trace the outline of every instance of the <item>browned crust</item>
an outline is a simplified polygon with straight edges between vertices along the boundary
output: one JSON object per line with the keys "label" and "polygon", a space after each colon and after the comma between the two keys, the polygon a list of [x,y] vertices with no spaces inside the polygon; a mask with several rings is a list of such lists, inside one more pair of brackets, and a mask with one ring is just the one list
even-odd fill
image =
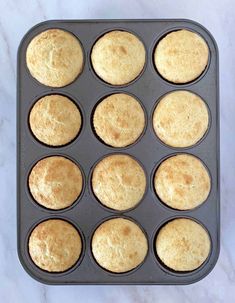
{"label": "browned crust", "polygon": [[30,191],[34,199],[41,205],[47,208],[57,210],[65,208],[73,204],[80,194],[82,189],[83,183],[82,175],[80,170],[78,166],[73,162],[65,157],[59,156],[51,156],[38,161],[31,171],[29,177],[28,182]]}
{"label": "browned crust", "polygon": [[29,249],[29,253],[34,263],[39,267],[44,270],[51,272],[62,272],[70,268],[76,263],[80,256],[82,249],[82,243],[81,238],[78,231],[69,223],[63,220],[57,219],[52,219],[43,222],[36,226],[32,232],[30,236],[28,245]]}
{"label": "browned crust", "polygon": [[112,31],[107,33],[98,40],[93,47],[91,54],[91,59],[93,67],[96,73],[100,78],[109,83],[115,85],[121,85],[126,84],[132,81],[140,74],[144,67],[145,61],[145,49],[143,43],[134,35],[128,32],[124,31]]}
{"label": "browned crust", "polygon": [[133,207],[137,205],[142,198],[144,194],[146,186],[146,177],[144,172],[142,168],[136,160],[131,157],[127,155],[121,154],[116,154],[104,158],[97,164],[93,172],[92,177],[92,186],[94,193],[101,203],[106,206],[113,209],[118,210],[125,210]]}
{"label": "browned crust", "polygon": [[116,218],[107,221],[100,225],[96,230],[93,236],[92,241],[92,252],[95,258],[99,265],[108,270],[114,272],[119,273],[128,271],[136,267],[143,262],[148,250],[148,245],[147,240],[144,234],[140,228],[136,224],[129,220],[121,218]]}
{"label": "browned crust", "polygon": [[76,105],[68,98],[64,96],[60,95],[48,95],[38,100],[34,105],[30,113],[29,117],[29,121],[30,127],[33,133],[38,140],[45,144],[52,146],[59,146],[67,144],[73,140],[76,137],[80,130],[82,121],[80,112]]}
{"label": "browned crust", "polygon": [[59,29],[49,29],[39,34],[32,39],[27,48],[26,55],[26,60],[27,66],[32,76],[42,84],[53,87],[61,87],[69,84],[74,81],[77,76],[81,73],[83,65],[83,53],[81,45],[78,39],[72,34],[66,31]]}

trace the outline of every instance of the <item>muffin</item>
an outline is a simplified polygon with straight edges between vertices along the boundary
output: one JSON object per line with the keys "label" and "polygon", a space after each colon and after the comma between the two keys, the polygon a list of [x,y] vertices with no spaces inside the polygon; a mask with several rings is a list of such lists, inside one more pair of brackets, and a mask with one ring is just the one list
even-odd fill
{"label": "muffin", "polygon": [[209,120],[207,107],[202,99],[197,95],[188,91],[182,91],[180,90],[169,93],[162,98],[155,109],[153,117],[153,127],[156,134],[162,142],[170,146],[182,148],[191,146],[197,143],[205,134],[208,128]]}
{"label": "muffin", "polygon": [[63,209],[72,205],[79,196],[82,190],[83,180],[81,172],[79,168],[75,163],[68,159],[64,157],[60,156],[51,156],[38,161],[32,169],[29,175],[28,181],[29,189],[32,195],[36,202],[43,206],[47,208],[56,210]]}
{"label": "muffin", "polygon": [[94,70],[99,77],[106,82],[113,85],[122,85],[127,84],[136,78],[140,74],[144,67],[145,61],[145,49],[143,43],[134,35],[128,32],[124,31],[112,31],[107,33],[99,39],[94,45],[92,49],[91,56],[91,60]]}
{"label": "muffin", "polygon": [[75,227],[71,224],[63,220],[57,219],[49,219],[51,220],[44,221],[36,226],[30,235],[28,245],[29,253],[31,257],[33,262],[40,268],[47,271],[52,272],[62,272],[67,270],[73,266],[77,261],[81,255],[82,247],[82,241],[79,233]]}
{"label": "muffin", "polygon": [[66,31],[59,29],[49,29],[39,34],[31,40],[27,48],[26,55],[26,60],[27,66],[31,74],[36,80],[45,85],[53,87],[62,87],[69,84],[74,81],[77,76],[81,73],[83,65],[83,53],[81,45],[78,39],[72,34]]}
{"label": "muffin", "polygon": [[112,209],[120,211],[126,210],[135,207],[139,202],[142,198],[145,192],[146,184],[146,177],[143,169],[138,162],[131,157],[127,155],[121,154],[114,154],[116,155],[111,155],[104,158],[97,164],[93,172],[92,177],[92,188],[94,193],[100,202],[105,206]]}
{"label": "muffin", "polygon": [[174,31],[166,35],[157,45],[154,54],[154,61],[156,68],[162,77],[171,82],[180,84],[189,82],[194,80],[202,74],[206,67],[208,63],[209,54],[209,50],[206,42],[200,35],[188,30],[177,30],[179,31]]}
{"label": "muffin", "polygon": [[187,154],[179,154],[171,157],[162,162],[155,174],[154,181],[154,186],[157,194],[161,200],[163,202],[170,207],[176,209],[181,210],[185,210],[192,209],[198,206],[206,200],[209,194],[211,185],[210,178],[207,170],[202,162],[197,158],[191,155]]}
{"label": "muffin", "polygon": [[124,147],[129,145],[135,142],[139,137],[143,131],[145,124],[145,119],[144,112],[141,106],[137,100],[131,96],[127,94],[121,93],[117,93],[107,97],[99,103],[95,110],[93,118],[93,123],[96,134],[107,144],[114,147]]}
{"label": "muffin", "polygon": [[31,130],[35,137],[41,142],[48,145],[53,146],[59,146],[67,144],[71,142],[78,134],[80,130],[82,121],[80,112],[76,105],[68,98],[64,96],[60,95],[48,95],[38,100],[34,105],[30,113],[29,118],[29,122]]}
{"label": "muffin", "polygon": [[109,271],[117,273],[121,273],[129,271],[135,268],[143,262],[147,253],[148,249],[148,245],[147,240],[143,231],[139,228],[137,224],[127,219],[119,218],[114,218],[116,219],[111,219],[101,224],[96,230],[92,238],[92,252],[95,259],[100,266]]}
{"label": "muffin", "polygon": [[190,219],[179,218],[171,221],[162,227],[156,238],[156,250],[157,254],[160,259],[167,267],[176,271],[191,271],[196,269],[202,265],[205,261],[209,255],[211,246],[210,239],[208,233],[201,225]]}

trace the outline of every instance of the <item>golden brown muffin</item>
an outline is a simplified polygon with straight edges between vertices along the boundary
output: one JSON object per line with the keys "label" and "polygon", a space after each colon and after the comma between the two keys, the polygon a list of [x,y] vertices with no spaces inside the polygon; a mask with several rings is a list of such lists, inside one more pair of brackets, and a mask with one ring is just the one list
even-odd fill
{"label": "golden brown muffin", "polygon": [[148,249],[148,245],[147,240],[142,230],[133,222],[129,220],[121,218],[114,218],[116,219],[111,219],[105,222],[98,227],[95,232],[92,239],[92,252],[94,257],[99,265],[107,270],[117,273],[121,273],[129,271],[135,268],[143,262],[147,253]]}
{"label": "golden brown muffin", "polygon": [[92,177],[92,185],[93,191],[96,196],[102,204],[112,209],[117,210],[126,210],[133,207],[137,205],[142,198],[144,194],[146,186],[146,177],[143,169],[136,160],[131,157],[127,155],[121,154],[116,154],[104,158],[97,164],[93,172]]}
{"label": "golden brown muffin", "polygon": [[197,158],[191,155],[187,154],[178,154],[180,155],[173,156],[162,162],[156,172],[154,180],[154,184],[156,192],[159,197],[164,203],[173,208],[181,210],[193,209],[202,203],[206,200],[209,194],[211,185],[210,178],[207,170],[202,162]]}
{"label": "golden brown muffin", "polygon": [[145,49],[143,43],[134,35],[128,32],[124,31],[112,31],[107,33],[98,40],[93,47],[91,55],[91,59],[93,67],[97,75],[103,80],[113,85],[122,85],[127,84],[136,78],[140,74],[144,67],[145,61]]}
{"label": "golden brown muffin", "polygon": [[30,173],[28,180],[29,188],[32,195],[35,200],[41,205],[47,208],[57,210],[62,209],[68,207],[73,204],[80,194],[82,189],[83,183],[82,175],[80,170],[78,166],[73,162],[65,157],[59,156],[51,156],[38,161],[37,163],[33,168]]}
{"label": "golden brown muffin", "polygon": [[83,53],[81,45],[78,39],[72,34],[66,31],[59,29],[49,29],[39,34],[31,40],[27,48],[26,55],[26,60],[27,66],[32,76],[42,84],[53,87],[62,87],[69,84],[74,81],[77,76],[81,73],[83,65]]}
{"label": "golden brown muffin", "polygon": [[82,243],[80,235],[76,228],[71,224],[63,220],[57,219],[50,219],[39,224],[35,227],[30,236],[28,246],[30,255],[34,263],[39,267],[44,270],[51,272],[61,272],[65,271],[70,268],[76,263],[80,256],[82,249]]}
{"label": "golden brown muffin", "polygon": [[178,147],[182,148],[191,146],[197,143],[204,135],[208,128],[209,120],[207,107],[202,99],[195,94],[187,91],[173,91],[175,92],[169,93],[160,100],[154,112],[153,119],[153,125],[156,135],[166,144],[173,147]]}
{"label": "golden brown muffin", "polygon": [[194,80],[202,74],[206,67],[208,63],[209,54],[209,50],[207,44],[203,38],[199,35],[191,31],[187,30],[177,30],[179,31],[174,31],[166,35],[157,45],[154,55],[154,62],[157,69],[161,76],[167,80],[176,83],[186,83]]}
{"label": "golden brown muffin", "polygon": [[192,220],[188,219],[181,218],[171,221],[161,228],[157,236],[156,241],[156,251],[158,256],[163,263],[168,267],[176,271],[191,271],[196,269],[204,263],[208,256],[210,252],[210,247],[211,245],[209,236],[207,231],[199,224]]}
{"label": "golden brown muffin", "polygon": [[124,147],[130,145],[136,141],[143,131],[145,124],[145,119],[144,112],[141,106],[137,100],[131,96],[127,94],[122,93],[118,93],[106,97],[103,101],[99,103],[95,110],[93,118],[93,123],[96,133],[105,143],[114,147]]}
{"label": "golden brown muffin", "polygon": [[29,121],[30,127],[33,133],[38,140],[45,144],[52,146],[59,146],[67,144],[73,140],[76,137],[80,130],[82,121],[80,112],[76,105],[68,98],[64,96],[60,95],[48,95],[38,100],[34,105],[30,113],[29,117]]}

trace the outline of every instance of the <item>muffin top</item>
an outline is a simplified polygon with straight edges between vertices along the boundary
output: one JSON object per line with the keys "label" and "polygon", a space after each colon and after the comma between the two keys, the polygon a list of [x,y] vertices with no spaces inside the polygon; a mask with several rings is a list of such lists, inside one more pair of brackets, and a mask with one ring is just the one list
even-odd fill
{"label": "muffin top", "polygon": [[93,191],[96,196],[102,204],[112,209],[117,210],[126,210],[133,207],[137,205],[142,198],[144,194],[146,186],[146,179],[145,174],[142,168],[138,162],[131,157],[127,155],[121,154],[115,154],[104,158],[97,164],[93,172],[92,177],[92,185]]}
{"label": "muffin top", "polygon": [[71,224],[63,220],[57,219],[50,219],[39,224],[35,227],[30,236],[28,246],[30,255],[34,263],[39,267],[44,270],[51,272],[62,272],[72,267],[76,262],[79,258],[81,253],[82,247],[82,243],[80,235],[76,228]]}
{"label": "muffin top", "polygon": [[203,38],[199,35],[191,31],[187,30],[180,30],[169,33],[157,44],[154,55],[154,62],[157,69],[161,76],[167,80],[176,83],[186,83],[192,81],[201,75],[205,69],[208,63],[209,52],[207,44]]}
{"label": "muffin top", "polygon": [[206,200],[209,194],[210,189],[211,185],[210,178],[207,170],[202,162],[197,158],[191,155],[187,154],[179,154],[171,157],[162,162],[155,174],[154,182],[154,186],[157,194],[162,201],[169,206],[175,209],[184,210],[195,208]]}
{"label": "muffin top", "polygon": [[66,31],[59,29],[49,29],[39,34],[32,39],[27,48],[26,55],[26,60],[27,66],[32,76],[42,84],[53,87],[62,87],[69,84],[74,81],[77,76],[81,73],[83,65],[83,53],[81,45],[78,39],[72,34]]}
{"label": "muffin top", "polygon": [[169,146],[182,148],[191,146],[197,143],[204,135],[208,128],[209,119],[207,107],[202,99],[196,94],[186,91],[179,90],[169,93],[162,98],[155,109],[153,117],[153,125],[155,132],[159,139]]}
{"label": "muffin top", "polygon": [[83,181],[81,172],[79,168],[75,163],[68,159],[64,157],[60,156],[51,156],[38,161],[32,169],[29,176],[28,181],[29,188],[32,195],[35,200],[41,205],[47,208],[57,210],[62,209],[68,207],[73,204],[80,194],[82,189]]}
{"label": "muffin top", "polygon": [[145,119],[144,112],[141,106],[137,100],[131,96],[127,94],[121,93],[117,93],[107,97],[99,103],[95,110],[93,118],[93,123],[96,133],[105,143],[114,147],[124,147],[130,145],[136,141],[143,131],[145,124]]}
{"label": "muffin top", "polygon": [[171,221],[161,228],[157,236],[156,241],[156,251],[158,256],[163,263],[168,267],[176,271],[191,271],[196,269],[202,265],[207,258],[210,252],[210,239],[208,234],[206,230],[199,224],[192,220],[182,218]]}
{"label": "muffin top", "polygon": [[143,69],[145,62],[145,49],[143,43],[134,35],[128,32],[124,31],[112,31],[107,33],[98,40],[93,47],[91,54],[91,59],[93,67],[97,75],[103,80],[113,85],[122,85],[127,84],[136,78],[140,74]]}
{"label": "muffin top", "polygon": [[121,218],[114,218],[116,219],[111,219],[105,222],[98,227],[95,232],[92,239],[92,252],[94,257],[99,265],[104,268],[112,272],[119,273],[129,271],[135,268],[142,263],[147,253],[148,249],[148,245],[147,240],[142,230],[133,222],[129,220]]}
{"label": "muffin top", "polygon": [[38,100],[34,105],[30,113],[29,117],[29,121],[30,127],[35,137],[40,141],[45,144],[52,146],[59,146],[64,145],[72,141],[76,137],[80,130],[82,121],[80,112],[76,105],[68,98],[64,96],[60,95],[48,95]]}

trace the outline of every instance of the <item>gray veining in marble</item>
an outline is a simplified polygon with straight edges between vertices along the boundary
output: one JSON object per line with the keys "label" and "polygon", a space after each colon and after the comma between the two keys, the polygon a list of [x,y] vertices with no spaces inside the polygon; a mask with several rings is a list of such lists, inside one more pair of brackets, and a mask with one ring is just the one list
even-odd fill
{"label": "gray veining in marble", "polygon": [[[110,302],[114,303],[119,302],[129,303],[134,302],[161,302],[168,303],[172,302],[229,303],[235,301],[235,184],[235,158],[234,154],[235,142],[235,33],[235,0],[229,0],[219,1],[177,0],[173,1],[167,0],[152,1],[142,0],[123,0],[119,1],[109,0],[64,1],[48,0],[29,1],[17,0],[0,0],[0,143],[0,284],[0,301],[6,303],[18,303],[87,302]],[[188,18],[200,22],[211,31],[217,41],[220,53],[221,133],[221,205],[222,221],[221,252],[219,260],[213,271],[203,280],[195,284],[180,287],[170,286],[88,286],[45,286],[35,281],[24,271],[17,258],[16,245],[16,114],[16,56],[18,44],[27,30],[37,23],[49,19],[61,19],[112,18]]]}

